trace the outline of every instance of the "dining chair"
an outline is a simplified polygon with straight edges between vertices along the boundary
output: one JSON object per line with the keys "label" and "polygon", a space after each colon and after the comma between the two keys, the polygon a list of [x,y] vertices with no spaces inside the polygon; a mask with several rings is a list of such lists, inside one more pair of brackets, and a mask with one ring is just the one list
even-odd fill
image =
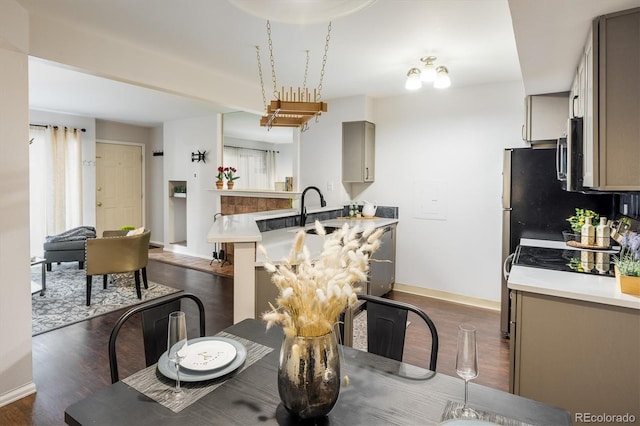
{"label": "dining chair", "polygon": [[406,334],[408,313],[413,312],[425,322],[431,334],[431,344],[429,370],[436,372],[439,343],[437,329],[430,317],[421,309],[413,305],[406,303],[376,296],[360,294],[357,299],[366,302],[360,307],[367,310],[367,340],[368,352],[396,360],[402,361]]}
{"label": "dining chair", "polygon": [[141,304],[130,309],[119,318],[113,328],[109,340],[109,361],[112,383],[118,382],[119,377],[116,347],[116,342],[120,329],[130,318],[137,314],[141,314],[143,341],[145,353],[145,362],[147,367],[157,362],[161,355],[167,350],[168,322],[168,316],[172,312],[181,310],[181,299],[190,299],[197,305],[199,313],[199,325],[200,337],[205,337],[205,314],[203,302],[194,294],[181,292]]}
{"label": "dining chair", "polygon": [[147,230],[140,234],[132,235],[121,235],[121,231],[104,231],[102,238],[87,239],[85,245],[86,296],[86,306],[91,305],[92,279],[94,275],[103,275],[103,289],[107,288],[108,275],[120,273],[133,272],[138,300],[142,298],[140,273],[142,276],[142,281],[146,290],[148,286],[146,271],[148,259],[150,236],[150,231]]}

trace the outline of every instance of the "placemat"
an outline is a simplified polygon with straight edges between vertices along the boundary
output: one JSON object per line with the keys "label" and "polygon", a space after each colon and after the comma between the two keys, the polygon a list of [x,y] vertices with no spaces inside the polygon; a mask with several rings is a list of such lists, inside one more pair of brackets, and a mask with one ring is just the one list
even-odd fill
{"label": "placemat", "polygon": [[[183,393],[179,398],[175,398],[173,391],[175,381],[167,378],[157,371],[157,366],[154,364],[122,380],[121,381],[176,413],[182,410],[225,383],[227,379],[216,379],[200,382],[180,382]],[[274,350],[274,349],[226,332],[219,332],[216,336],[231,338],[242,343],[247,349],[247,357],[243,366],[230,376],[238,374],[257,361]]]}
{"label": "placemat", "polygon": [[[490,422],[500,425],[511,426],[532,426],[530,424],[506,417],[499,415],[499,414],[483,411],[473,407],[473,409],[479,414],[479,420]],[[454,419],[456,410],[460,409],[465,404],[458,402],[448,401],[442,416],[441,421],[444,422],[444,421]]]}

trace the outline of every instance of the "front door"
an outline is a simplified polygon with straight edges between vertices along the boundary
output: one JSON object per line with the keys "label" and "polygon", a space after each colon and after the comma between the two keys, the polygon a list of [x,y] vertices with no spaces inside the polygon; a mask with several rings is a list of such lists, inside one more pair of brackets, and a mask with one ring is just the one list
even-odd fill
{"label": "front door", "polygon": [[96,226],[99,236],[105,230],[115,230],[120,229],[124,226],[132,226],[137,228],[142,226],[142,200],[143,196],[142,185],[142,146],[111,143],[97,142],[96,147]]}

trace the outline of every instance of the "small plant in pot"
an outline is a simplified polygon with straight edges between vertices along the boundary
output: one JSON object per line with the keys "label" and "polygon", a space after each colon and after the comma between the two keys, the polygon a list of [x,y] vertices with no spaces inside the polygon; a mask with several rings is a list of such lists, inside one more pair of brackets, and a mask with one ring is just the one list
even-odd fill
{"label": "small plant in pot", "polygon": [[616,273],[616,277],[620,286],[622,292],[635,295],[640,296],[640,233],[630,231],[624,234],[621,243],[622,247],[619,256],[614,259]]}
{"label": "small plant in pot", "polygon": [[580,236],[582,227],[585,223],[585,218],[590,216],[592,224],[596,224],[599,220],[599,214],[591,210],[587,209],[575,208],[575,214],[566,219],[570,223],[571,231],[563,231],[563,236],[566,242],[571,240],[580,241]]}

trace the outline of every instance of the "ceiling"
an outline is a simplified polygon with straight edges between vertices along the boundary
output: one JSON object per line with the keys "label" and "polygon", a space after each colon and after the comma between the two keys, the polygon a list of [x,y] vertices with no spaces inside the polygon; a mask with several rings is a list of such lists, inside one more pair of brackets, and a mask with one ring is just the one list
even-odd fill
{"label": "ceiling", "polygon": [[[567,91],[592,18],[600,14],[640,6],[640,0],[301,0],[292,5],[289,0],[190,0],[185,3],[172,0],[15,0],[31,13],[42,14],[156,51],[236,77],[254,86],[259,83],[255,45],[259,45],[267,99],[272,90],[266,20],[269,16],[278,86],[303,86],[306,51],[310,51],[307,85],[312,88],[318,85],[328,26],[327,15],[333,15],[322,93],[323,99],[362,95],[376,98],[406,94],[404,84],[408,68],[420,65],[420,56],[437,55],[436,65],[445,65],[450,72],[452,88],[522,80],[526,94]],[[30,60],[30,107],[150,126],[170,120],[209,114],[226,109],[209,103],[109,80],[38,59]],[[268,7],[248,14],[246,7],[253,4]],[[358,9],[355,13],[346,14],[340,6],[352,6]],[[412,96],[421,96],[436,88],[424,87]],[[310,14],[309,8],[322,5],[323,11]]]}

